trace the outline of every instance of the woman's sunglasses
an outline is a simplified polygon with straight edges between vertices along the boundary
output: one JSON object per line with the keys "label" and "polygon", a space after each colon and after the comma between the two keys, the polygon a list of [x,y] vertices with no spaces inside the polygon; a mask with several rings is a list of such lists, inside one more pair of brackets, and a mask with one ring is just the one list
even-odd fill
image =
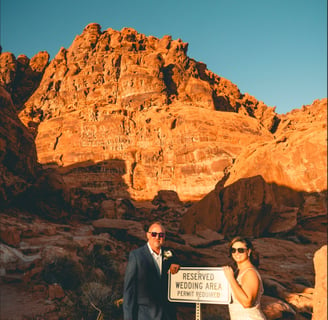
{"label": "woman's sunglasses", "polygon": [[151,234],[151,236],[155,238],[155,236],[156,238],[158,234],[159,238],[164,238],[165,237],[165,233],[163,232],[158,232],[160,233],[154,232],[147,232]]}
{"label": "woman's sunglasses", "polygon": [[236,253],[238,250],[238,253],[242,253],[241,254],[246,252],[247,250],[247,248],[230,248],[230,252],[232,253]]}

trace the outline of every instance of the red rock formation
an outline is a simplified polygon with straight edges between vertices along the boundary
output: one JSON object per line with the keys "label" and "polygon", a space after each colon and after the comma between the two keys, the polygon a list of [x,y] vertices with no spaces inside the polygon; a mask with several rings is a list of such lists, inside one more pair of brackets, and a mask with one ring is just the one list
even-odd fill
{"label": "red rock formation", "polygon": [[314,299],[313,310],[313,315],[312,320],[323,320],[327,319],[327,244],[316,251],[314,257],[315,279],[315,285],[313,299]]}
{"label": "red rock formation", "polygon": [[226,183],[228,185],[233,183],[241,178],[252,177],[256,175],[260,175],[264,178],[266,182],[284,186],[300,191],[313,192],[319,192],[327,189],[327,176],[326,172],[327,166],[327,99],[315,100],[312,105],[306,106],[299,110],[295,110],[287,115],[283,115],[281,121],[275,134],[275,139],[262,144],[254,144],[247,147],[238,158],[230,172],[230,176]]}
{"label": "red rock formation", "polygon": [[[175,190],[182,200],[198,199],[208,193],[247,144],[256,141],[270,141],[274,137],[259,122],[265,123],[267,117],[273,122],[276,116],[272,109],[260,103],[256,99],[240,93],[237,86],[207,70],[205,65],[187,57],[187,44],[166,36],[161,39],[145,36],[127,27],[120,32],[110,29],[101,33],[99,24],[89,24],[82,34],[76,37],[69,49],[62,48],[46,69],[39,87],[25,105],[20,117],[35,135],[39,162],[45,165],[54,163],[61,168],[66,182],[70,188],[80,187],[97,193],[104,192],[110,197],[129,195],[137,200],[152,199],[160,189]],[[88,173],[88,162],[92,164],[90,168]],[[122,162],[117,168],[118,161]]]}
{"label": "red rock formation", "polygon": [[[248,94],[242,95],[237,86],[207,70],[206,65],[189,58],[187,54],[187,44],[167,36],[160,39],[143,35],[130,28],[124,28],[121,32],[110,29],[103,32],[98,24],[89,24],[66,51],[63,47],[45,70],[48,58],[44,53],[29,62],[23,55],[16,60],[11,54],[2,54],[1,73],[2,82],[23,101],[25,96],[11,84],[16,83],[18,66],[27,66],[39,73],[45,72],[38,88],[24,105],[20,117],[36,138],[38,160],[42,165],[55,167],[63,177],[70,194],[79,189],[104,196],[105,201],[120,198],[132,198],[136,200],[152,200],[160,190],[174,190],[182,201],[202,199],[229,172],[224,189],[216,190],[216,194],[207,207],[208,216],[201,213],[206,228],[211,227],[226,233],[244,231],[248,234],[276,233],[288,231],[298,224],[325,213],[326,203],[324,199],[326,159],[325,130],[326,100],[317,101],[312,105],[283,116],[277,116],[273,109]],[[253,223],[262,220],[254,230],[244,224],[245,219]],[[195,230],[191,219],[182,229]],[[256,196],[250,198],[250,187]],[[214,204],[220,207],[213,211]],[[302,192],[301,196],[294,191]]]}
{"label": "red rock formation", "polygon": [[33,138],[24,125],[20,121],[15,112],[15,108],[13,104],[9,93],[4,88],[0,86],[0,208],[4,206],[10,206],[11,202],[18,195],[27,189],[28,186],[33,182],[36,177],[36,171],[37,167],[36,158],[36,150]]}
{"label": "red rock formation", "polygon": [[[319,231],[325,228],[325,219],[327,212],[327,152],[326,135],[327,99],[314,101],[313,105],[304,107],[300,110],[296,110],[282,117],[282,121],[277,130],[275,139],[262,143],[249,144],[236,159],[223,186],[218,187],[187,212],[184,217],[181,224],[181,230],[188,233],[195,232],[197,225],[201,223],[214,230],[228,234],[243,234],[255,236],[285,232],[295,229],[298,224],[306,228]],[[310,220],[313,226],[306,226]]]}
{"label": "red rock formation", "polygon": [[0,82],[3,87],[8,91],[11,92],[12,86],[13,81],[14,81],[17,70],[17,63],[15,57],[12,53],[8,52],[5,52],[0,54]]}
{"label": "red rock formation", "polygon": [[[260,174],[267,184],[276,185],[280,191],[274,205],[276,214],[280,217],[272,223],[268,231],[275,232],[282,228],[292,229],[289,221],[294,220],[294,225],[299,222],[304,224],[307,220],[320,217],[326,217],[327,213],[327,122],[327,99],[315,100],[312,105],[305,106],[300,110],[296,110],[286,115],[282,116],[282,120],[277,130],[275,140],[262,144],[254,144],[249,146],[240,154],[230,172],[230,176],[225,185],[229,186],[241,179],[253,177]],[[295,200],[295,191],[299,192],[303,200]]]}
{"label": "red rock formation", "polygon": [[6,52],[0,54],[0,85],[4,87],[12,96],[12,99],[16,108],[21,109],[24,102],[28,99],[38,86],[49,60],[49,54],[46,52],[40,52],[34,56],[31,60],[24,55],[20,55],[16,59],[12,53]]}

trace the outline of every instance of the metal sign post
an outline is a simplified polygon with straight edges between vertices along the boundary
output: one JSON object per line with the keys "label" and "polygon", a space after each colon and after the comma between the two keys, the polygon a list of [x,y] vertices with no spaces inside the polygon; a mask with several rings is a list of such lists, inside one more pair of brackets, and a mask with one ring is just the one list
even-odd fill
{"label": "metal sign post", "polygon": [[196,313],[196,319],[194,320],[200,320],[202,319],[201,314],[201,305],[200,303],[196,303],[196,310],[195,315]]}

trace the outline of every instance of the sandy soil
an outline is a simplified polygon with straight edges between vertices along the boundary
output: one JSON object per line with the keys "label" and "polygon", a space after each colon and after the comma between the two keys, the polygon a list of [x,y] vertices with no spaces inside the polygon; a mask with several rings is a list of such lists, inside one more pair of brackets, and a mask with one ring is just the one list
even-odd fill
{"label": "sandy soil", "polygon": [[38,320],[44,319],[38,316],[54,310],[55,306],[53,302],[44,298],[45,294],[41,292],[31,292],[26,290],[23,285],[15,284],[0,283],[0,320],[25,320],[29,319]]}

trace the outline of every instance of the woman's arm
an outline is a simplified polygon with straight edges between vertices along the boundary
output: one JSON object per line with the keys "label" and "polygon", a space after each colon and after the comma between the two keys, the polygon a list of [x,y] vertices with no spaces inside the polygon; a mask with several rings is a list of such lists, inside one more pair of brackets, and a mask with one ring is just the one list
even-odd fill
{"label": "woman's arm", "polygon": [[231,267],[225,266],[227,267],[223,267],[224,272],[227,279],[229,283],[235,297],[244,308],[249,308],[253,306],[258,294],[259,287],[260,283],[258,277],[254,269],[249,269],[243,276],[241,280],[241,286],[237,281],[234,276],[233,271]]}

